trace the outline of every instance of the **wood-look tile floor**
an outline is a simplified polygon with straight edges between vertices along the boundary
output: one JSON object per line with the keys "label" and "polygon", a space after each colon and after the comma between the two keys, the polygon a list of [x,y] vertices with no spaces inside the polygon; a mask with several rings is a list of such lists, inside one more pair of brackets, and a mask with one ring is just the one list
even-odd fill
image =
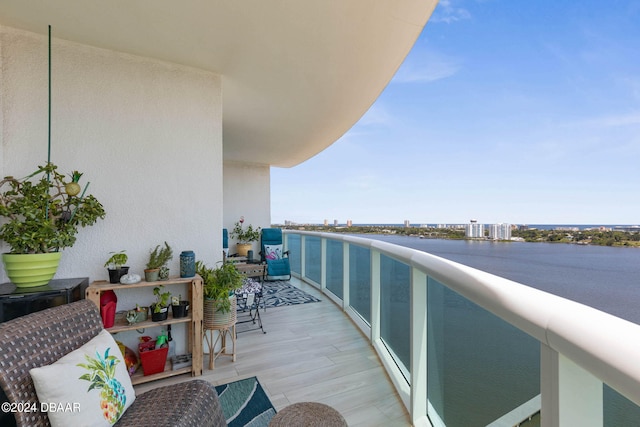
{"label": "wood-look tile floor", "polygon": [[[268,309],[260,312],[266,334],[258,330],[238,333],[236,362],[232,362],[230,357],[220,356],[215,360],[215,369],[208,370],[209,355],[204,356],[204,369],[202,378],[216,385],[249,377],[256,376],[276,409],[280,410],[293,402],[314,401],[327,404],[338,410],[345,418],[349,426],[410,426],[409,415],[386,374],[373,348],[357,328],[340,308],[314,288],[296,279],[292,279],[292,284],[321,299],[321,302]],[[162,385],[192,379],[185,374],[164,380],[136,386],[137,393]]]}

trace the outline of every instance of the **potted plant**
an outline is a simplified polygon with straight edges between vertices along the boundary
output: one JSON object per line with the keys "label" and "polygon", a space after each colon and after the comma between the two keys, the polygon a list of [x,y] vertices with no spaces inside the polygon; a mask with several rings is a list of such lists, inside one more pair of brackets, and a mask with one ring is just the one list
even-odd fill
{"label": "potted plant", "polygon": [[165,240],[163,249],[161,245],[157,245],[150,253],[149,260],[146,265],[145,274],[145,281],[150,282],[157,281],[159,277],[160,268],[166,264],[173,257],[173,253],[171,248]]}
{"label": "potted plant", "polygon": [[188,315],[189,304],[189,300],[182,300],[181,295],[177,297],[173,296],[171,299],[172,303],[171,305],[172,309],[172,313],[174,318],[182,318]]}
{"label": "potted plant", "polygon": [[169,291],[163,293],[164,287],[161,285],[153,288],[153,293],[156,297],[156,302],[151,305],[152,317],[152,321],[156,322],[166,320],[168,316],[169,307],[169,303],[171,295]]}
{"label": "potted plant", "polygon": [[119,283],[122,276],[128,273],[129,267],[124,265],[128,261],[128,256],[126,255],[124,250],[117,252],[110,252],[111,256],[106,262],[104,266],[108,269],[110,283]]}
{"label": "potted plant", "polygon": [[144,336],[140,338],[141,341],[138,345],[138,349],[140,356],[140,364],[141,364],[144,376],[160,373],[164,371],[169,348],[169,337],[162,332],[154,341],[148,336]]}
{"label": "potted plant", "polygon": [[136,318],[137,322],[139,322],[146,321],[148,317],[149,307],[145,306],[139,306],[137,303],[135,308],[136,314]]}
{"label": "potted plant", "polygon": [[255,228],[250,224],[245,228],[243,228],[244,218],[245,217],[241,216],[239,221],[234,224],[234,228],[230,233],[231,237],[237,240],[237,251],[238,255],[243,256],[247,256],[248,252],[252,248],[251,242],[259,240],[261,228],[259,227]]}
{"label": "potted plant", "polygon": [[164,265],[160,267],[158,275],[159,280],[168,280],[170,271],[169,267],[166,265]]}
{"label": "potted plant", "polygon": [[[2,255],[7,275],[16,286],[21,287],[41,286],[47,284],[55,274],[60,258],[62,249],[73,246],[79,228],[92,225],[105,216],[104,208],[94,196],[85,194],[89,183],[85,185],[84,189],[80,194],[78,182],[82,174],[74,170],[70,183],[65,176],[57,171],[57,166],[49,162],[26,177],[19,180],[9,175],[0,182],[0,216],[8,219],[0,228],[0,239],[6,242],[11,248],[11,253]],[[43,265],[35,267],[31,265],[32,259],[44,259]],[[25,275],[24,271],[16,271],[24,267],[30,271],[32,275]]]}
{"label": "potted plant", "polygon": [[136,308],[131,310],[127,311],[126,315],[126,319],[130,325],[141,322],[146,321],[148,317],[148,307],[142,307],[136,304]]}
{"label": "potted plant", "polygon": [[203,309],[204,327],[212,328],[221,325],[227,325],[235,318],[236,300],[233,292],[242,286],[242,281],[243,277],[232,263],[223,263],[216,268],[209,268],[201,261],[196,261],[196,273],[202,277],[203,283],[204,306]]}

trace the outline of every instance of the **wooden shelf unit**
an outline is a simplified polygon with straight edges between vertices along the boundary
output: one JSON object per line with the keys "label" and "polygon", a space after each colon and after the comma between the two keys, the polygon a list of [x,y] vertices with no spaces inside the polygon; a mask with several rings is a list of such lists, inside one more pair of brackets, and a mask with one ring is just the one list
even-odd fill
{"label": "wooden shelf unit", "polygon": [[172,371],[171,361],[167,360],[164,372],[156,374],[143,376],[141,368],[131,377],[133,385],[191,372],[192,376],[202,376],[203,358],[202,329],[203,301],[203,286],[201,277],[197,275],[191,278],[170,278],[166,280],[151,282],[144,281],[134,284],[113,284],[106,281],[94,281],[86,288],[86,298],[92,301],[100,308],[100,293],[110,290],[125,291],[132,289],[151,288],[161,285],[168,287],[175,285],[189,285],[190,314],[183,318],[173,318],[172,313],[165,321],[155,322],[148,320],[130,325],[125,321],[117,322],[113,327],[105,329],[111,333],[115,333],[145,328],[160,327],[175,324],[188,323],[187,346],[192,355],[192,366]]}

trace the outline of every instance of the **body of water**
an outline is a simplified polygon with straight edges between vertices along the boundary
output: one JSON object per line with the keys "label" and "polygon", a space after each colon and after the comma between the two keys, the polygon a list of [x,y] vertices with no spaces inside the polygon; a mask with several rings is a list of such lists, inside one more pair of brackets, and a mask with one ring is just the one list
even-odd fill
{"label": "body of water", "polygon": [[414,237],[386,235],[366,235],[366,237],[420,250],[438,256],[588,305],[603,311],[636,323],[640,323],[640,248],[610,247],[567,244],[457,240],[421,239]]}

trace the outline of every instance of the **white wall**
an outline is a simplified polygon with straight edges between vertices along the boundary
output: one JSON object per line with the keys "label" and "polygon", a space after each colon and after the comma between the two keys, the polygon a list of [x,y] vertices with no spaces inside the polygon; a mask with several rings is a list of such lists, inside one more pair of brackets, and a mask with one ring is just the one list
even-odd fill
{"label": "white wall", "polygon": [[[213,263],[221,258],[221,231],[223,220],[222,119],[221,79],[218,75],[182,66],[53,39],[52,161],[66,174],[75,169],[85,173],[80,183],[91,182],[88,192],[97,197],[105,207],[107,217],[94,226],[80,231],[75,247],[65,249],[56,278],[89,276],[91,280],[108,279],[103,265],[110,251],[126,249],[132,272],[142,273],[150,249],[166,240],[174,248],[174,258],[170,264],[173,274],[178,274],[179,252],[187,249],[194,250],[198,259]],[[0,26],[0,96],[2,124],[0,162],[0,175],[25,176],[47,160],[47,40],[45,36]],[[2,281],[8,280],[2,267]],[[252,220],[250,211],[243,214]]]}
{"label": "white wall", "polygon": [[[224,207],[223,226],[231,232],[235,224],[242,215],[245,219],[244,226],[251,224],[254,228],[259,226],[263,228],[270,227],[271,222],[270,213],[270,167],[266,165],[260,165],[230,162],[224,162]],[[229,238],[230,253],[236,253],[235,245],[236,240]],[[253,243],[254,256],[258,257],[259,249],[259,241]]]}

